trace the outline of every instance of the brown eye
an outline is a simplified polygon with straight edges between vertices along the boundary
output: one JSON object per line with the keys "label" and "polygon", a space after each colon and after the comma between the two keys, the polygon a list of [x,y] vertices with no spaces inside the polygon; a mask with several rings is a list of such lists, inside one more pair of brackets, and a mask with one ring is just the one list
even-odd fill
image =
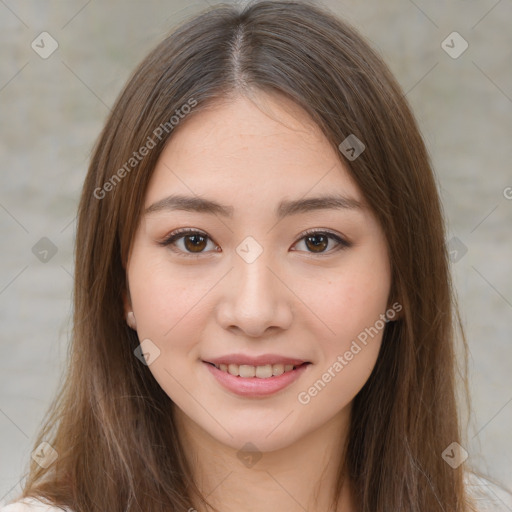
{"label": "brown eye", "polygon": [[206,243],[207,237],[197,234],[192,235],[186,235],[184,238],[183,236],[185,248],[191,252],[200,252],[206,247]]}
{"label": "brown eye", "polygon": [[[336,234],[328,231],[306,231],[300,234],[301,237],[296,245],[302,243],[303,243],[305,247],[304,251],[311,254],[326,255],[337,251],[343,249],[351,247],[352,243],[348,241]],[[333,247],[329,248],[329,243],[334,241]]]}
{"label": "brown eye", "polygon": [[190,229],[182,229],[171,233],[166,239],[158,243],[163,246],[169,246],[172,251],[184,256],[198,256],[212,252],[207,250],[208,243],[212,244],[217,252],[218,249],[206,233]]}
{"label": "brown eye", "polygon": [[328,244],[328,237],[324,234],[313,234],[315,235],[310,235],[306,237],[306,244],[309,249],[313,252],[323,252],[327,248]]}

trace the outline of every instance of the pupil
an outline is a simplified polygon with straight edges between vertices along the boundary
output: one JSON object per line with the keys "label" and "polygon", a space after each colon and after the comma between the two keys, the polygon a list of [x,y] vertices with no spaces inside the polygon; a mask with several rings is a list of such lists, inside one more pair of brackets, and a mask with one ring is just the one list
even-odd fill
{"label": "pupil", "polygon": [[[192,251],[195,252],[200,252],[200,249],[204,248],[199,245],[204,242],[205,237],[201,235],[190,235],[186,238],[186,242],[190,242],[193,238],[194,240],[192,243]],[[187,249],[191,249],[191,247],[187,247]]]}
{"label": "pupil", "polygon": [[[325,235],[312,235],[307,238],[307,241],[313,243],[315,250],[313,252],[322,252],[317,250],[316,249],[320,248],[321,249],[325,249]],[[323,242],[317,242],[319,243],[312,242],[312,241],[319,238],[323,239]]]}

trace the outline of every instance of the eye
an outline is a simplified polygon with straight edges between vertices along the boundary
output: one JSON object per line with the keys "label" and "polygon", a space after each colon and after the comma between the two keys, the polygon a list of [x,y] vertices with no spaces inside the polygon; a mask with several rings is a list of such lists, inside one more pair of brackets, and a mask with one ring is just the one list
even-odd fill
{"label": "eye", "polygon": [[[333,252],[350,247],[352,244],[340,236],[329,231],[315,230],[309,230],[301,233],[299,242],[304,240],[304,244],[308,252],[315,254],[324,254],[328,252]],[[329,251],[326,250],[329,245],[329,240],[334,240],[336,244],[334,249]]]}
{"label": "eye", "polygon": [[[196,230],[186,228],[173,231],[166,239],[159,243],[161,246],[170,247],[172,251],[184,256],[197,256],[212,251],[206,251],[209,241],[214,247],[216,252],[220,252],[220,248],[215,244],[206,233]],[[350,247],[352,244],[338,235],[329,231],[315,230],[309,230],[300,234],[300,239],[294,246],[298,243],[304,241],[306,252],[310,252],[314,254],[324,254],[328,252],[335,252],[342,249]],[[329,251],[326,250],[333,239],[335,243],[335,248]],[[180,248],[178,242],[183,242]]]}
{"label": "eye", "polygon": [[[171,233],[166,239],[158,243],[164,247],[170,246],[171,250],[181,255],[188,256],[198,256],[203,253],[208,241],[213,243],[207,234],[198,230],[186,229],[180,229]],[[180,242],[183,241],[182,248],[178,248],[178,242]]]}

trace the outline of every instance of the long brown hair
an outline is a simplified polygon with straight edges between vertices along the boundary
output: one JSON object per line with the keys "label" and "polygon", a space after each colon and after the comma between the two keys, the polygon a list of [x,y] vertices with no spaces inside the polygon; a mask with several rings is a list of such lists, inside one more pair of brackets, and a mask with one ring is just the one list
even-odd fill
{"label": "long brown hair", "polygon": [[354,399],[346,456],[340,463],[338,485],[333,501],[340,495],[343,472],[349,475],[360,512],[467,511],[470,505],[463,483],[464,464],[454,469],[441,456],[451,443],[460,441],[460,421],[456,399],[455,328],[460,322],[452,295],[442,214],[434,175],[420,132],[402,91],[381,58],[355,30],[328,11],[303,1],[258,1],[241,8],[224,5],[210,8],[179,26],[142,61],[120,95],[97,142],[85,182],[79,208],[76,244],[73,335],[70,346],[68,370],[62,388],[50,407],[34,447],[46,440],[59,456],[46,470],[33,461],[21,497],[34,496],[79,512],[187,510],[203,499],[192,478],[171,412],[170,399],[134,353],[140,343],[135,332],[125,324],[122,298],[127,286],[124,266],[140,216],[147,185],[160,153],[169,137],[210,102],[230,99],[231,95],[261,91],[282,93],[306,110],[336,149],[351,134],[365,144],[365,151],[355,160],[338,153],[379,220],[388,243],[392,272],[392,296],[403,305],[403,317],[386,326],[380,354],[369,380]]}

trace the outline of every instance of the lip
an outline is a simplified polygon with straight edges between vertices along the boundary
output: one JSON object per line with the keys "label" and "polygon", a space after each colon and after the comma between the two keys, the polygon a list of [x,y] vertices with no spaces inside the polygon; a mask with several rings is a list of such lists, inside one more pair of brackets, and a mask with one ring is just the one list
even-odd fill
{"label": "lip", "polygon": [[[266,397],[284,389],[300,378],[310,365],[310,363],[302,364],[300,362],[295,364],[300,365],[296,369],[286,372],[281,375],[268,378],[260,378],[256,377],[248,378],[244,378],[232,375],[217,368],[208,362],[203,361],[203,363],[220,384],[229,391],[243,397]],[[289,362],[294,360],[287,359]],[[276,364],[284,364],[282,363],[273,363]],[[230,364],[238,364],[234,362]],[[294,364],[293,362],[286,364]]]}
{"label": "lip", "polygon": [[270,364],[272,365],[277,364],[282,364],[300,365],[308,361],[295,358],[292,358],[280,355],[272,354],[265,354],[257,356],[252,356],[241,354],[228,354],[216,358],[206,359],[202,360],[207,363],[212,363],[217,365],[222,364],[234,364],[241,365],[262,366]]}

